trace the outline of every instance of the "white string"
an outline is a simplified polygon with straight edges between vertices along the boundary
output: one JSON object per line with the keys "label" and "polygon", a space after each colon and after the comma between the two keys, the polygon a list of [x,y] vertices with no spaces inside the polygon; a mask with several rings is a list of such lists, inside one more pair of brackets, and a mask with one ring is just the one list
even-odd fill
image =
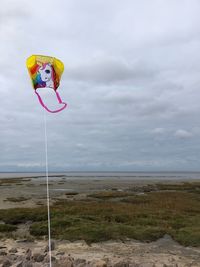
{"label": "white string", "polygon": [[46,168],[46,174],[47,196],[47,202],[48,220],[48,238],[49,256],[49,266],[52,267],[51,256],[51,232],[50,215],[50,206],[49,189],[49,182],[48,165],[48,147],[47,130],[47,125],[46,112],[44,109],[44,125],[45,143],[45,150]]}

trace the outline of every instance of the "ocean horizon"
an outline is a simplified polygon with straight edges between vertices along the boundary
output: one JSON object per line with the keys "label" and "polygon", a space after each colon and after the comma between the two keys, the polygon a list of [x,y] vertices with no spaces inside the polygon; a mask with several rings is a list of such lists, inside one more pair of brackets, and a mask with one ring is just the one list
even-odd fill
{"label": "ocean horizon", "polygon": [[[70,178],[70,177],[75,178],[99,178],[103,177],[104,178],[119,178],[121,179],[126,178],[135,179],[133,180],[140,179],[147,179],[151,180],[152,179],[169,180],[184,179],[182,180],[195,179],[200,179],[200,172],[194,171],[139,171],[126,171],[128,172],[120,171],[96,171],[98,172],[90,171],[71,171],[69,172],[49,172],[49,176],[54,177],[54,178],[62,176]],[[10,178],[29,177],[33,177],[37,178],[46,176],[46,172],[0,172],[0,178]]]}

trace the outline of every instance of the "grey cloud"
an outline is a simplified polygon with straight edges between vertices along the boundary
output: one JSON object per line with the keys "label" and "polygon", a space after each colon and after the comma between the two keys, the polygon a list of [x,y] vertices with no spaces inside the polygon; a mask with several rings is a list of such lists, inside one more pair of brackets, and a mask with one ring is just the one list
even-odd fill
{"label": "grey cloud", "polygon": [[47,114],[49,166],[50,170],[152,170],[199,169],[200,152],[198,148],[200,131],[198,127],[200,110],[199,101],[200,94],[199,85],[200,62],[199,45],[199,14],[200,6],[199,1],[181,1],[177,0],[161,1],[135,1],[127,0],[125,5],[122,1],[63,1],[12,1],[1,2],[0,32],[1,36],[0,51],[1,60],[0,67],[0,86],[2,100],[0,107],[0,147],[1,151],[0,160],[1,170],[44,170],[44,115],[32,88],[25,65],[26,58],[34,53],[52,55],[61,59],[66,64],[59,91],[68,104],[68,109],[59,114]]}
{"label": "grey cloud", "polygon": [[149,78],[155,75],[155,71],[152,69],[148,69],[140,63],[135,63],[131,64],[120,60],[107,58],[101,60],[93,58],[95,59],[90,62],[87,62],[80,66],[73,66],[75,67],[70,66],[66,67],[66,78],[71,79],[78,81],[105,83],[109,84],[111,83],[129,80],[133,81],[139,79],[144,79]]}
{"label": "grey cloud", "polygon": [[19,20],[26,18],[27,19],[29,14],[31,13],[29,10],[29,3],[28,5],[27,1],[17,1],[19,2],[12,0],[3,0],[1,3],[2,7],[0,11],[0,23],[2,23],[2,24],[6,22],[7,23],[11,21],[15,21],[16,23],[16,19]]}
{"label": "grey cloud", "polygon": [[183,139],[188,138],[190,138],[194,135],[192,133],[186,130],[180,129],[179,129],[173,134],[177,137],[180,138],[185,138]]}
{"label": "grey cloud", "polygon": [[158,135],[156,134],[161,135],[165,133],[166,133],[166,129],[162,128],[156,128],[152,130],[151,131],[152,134],[155,134]]}

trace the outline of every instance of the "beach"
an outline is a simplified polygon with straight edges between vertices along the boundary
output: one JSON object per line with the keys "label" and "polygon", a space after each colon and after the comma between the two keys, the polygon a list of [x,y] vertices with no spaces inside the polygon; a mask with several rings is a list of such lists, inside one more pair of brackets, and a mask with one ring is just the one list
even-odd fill
{"label": "beach", "polygon": [[[86,176],[59,174],[49,174],[49,187],[52,216],[52,236],[53,244],[52,255],[55,266],[144,266],[163,266],[191,266],[195,267],[200,266],[200,255],[198,213],[200,182],[196,175],[189,178],[180,176],[157,176],[151,177],[144,175],[139,176],[123,175],[84,175]],[[46,178],[44,174],[15,175],[10,174],[5,177],[1,174],[0,185],[0,224],[12,229],[1,231],[0,252],[0,266],[27,266],[28,262],[34,266],[48,266],[48,259],[46,227]],[[188,211],[189,204],[194,206]],[[188,230],[189,223],[193,229]],[[158,203],[158,200],[163,200],[163,203]],[[186,218],[183,224],[183,214]],[[181,235],[185,230],[185,236]],[[194,217],[194,222],[190,219]]]}

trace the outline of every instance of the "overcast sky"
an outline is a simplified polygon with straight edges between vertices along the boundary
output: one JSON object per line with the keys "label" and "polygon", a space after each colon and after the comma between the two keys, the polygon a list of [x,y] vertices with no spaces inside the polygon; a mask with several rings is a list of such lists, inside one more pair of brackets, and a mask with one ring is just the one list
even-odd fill
{"label": "overcast sky", "polygon": [[58,92],[68,104],[68,108],[59,114],[47,114],[48,153],[49,167],[50,171],[121,171],[200,170],[200,26],[200,0],[194,0],[55,0],[36,0],[32,1],[22,0],[1,0],[0,19],[0,92],[1,96],[0,113],[1,128],[0,133],[0,171],[43,171],[45,166],[44,113],[34,93],[25,64],[26,58],[33,54],[43,54],[57,57],[65,63],[65,69]]}

